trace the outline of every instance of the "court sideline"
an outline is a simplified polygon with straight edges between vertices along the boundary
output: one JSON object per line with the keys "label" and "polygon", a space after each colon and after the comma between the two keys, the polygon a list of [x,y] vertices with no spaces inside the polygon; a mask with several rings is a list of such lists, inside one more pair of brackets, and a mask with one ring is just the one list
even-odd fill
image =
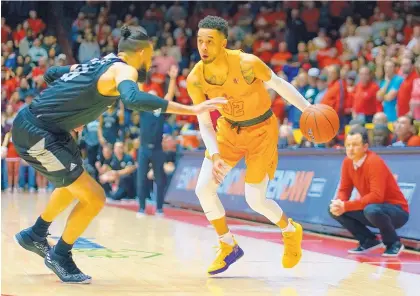
{"label": "court sideline", "polygon": [[[279,234],[275,228],[238,220],[229,220],[234,232],[246,255],[226,272],[216,277],[208,277],[205,271],[215,255],[216,236],[202,214],[174,209],[167,209],[165,219],[152,216],[136,219],[133,205],[119,206],[107,206],[94,221],[75,246],[74,254],[76,262],[82,270],[93,277],[92,285],[64,285],[45,267],[41,258],[18,247],[13,240],[13,236],[18,230],[30,226],[39,214],[48,199],[47,195],[11,194],[2,194],[2,295],[91,295],[95,293],[102,295],[277,295],[285,296],[341,295],[393,295],[418,295],[418,283],[420,279],[420,254],[406,252],[398,259],[383,259],[377,254],[367,257],[349,257],[344,251],[355,244],[351,241],[334,239],[323,236],[306,234],[303,243],[305,251],[302,261],[296,268],[289,270],[281,268],[281,257],[283,250]],[[56,241],[64,226],[69,209],[52,224],[50,231],[52,241]]]}

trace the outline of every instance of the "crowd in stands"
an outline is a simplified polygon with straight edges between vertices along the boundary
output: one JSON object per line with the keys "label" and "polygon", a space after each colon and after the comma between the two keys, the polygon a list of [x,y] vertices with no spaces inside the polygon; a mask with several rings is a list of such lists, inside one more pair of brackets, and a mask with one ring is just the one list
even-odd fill
{"label": "crowd in stands", "polygon": [[[170,78],[168,73],[171,66],[177,65],[179,69],[175,100],[184,104],[192,103],[186,89],[186,79],[190,70],[200,60],[196,43],[196,33],[199,20],[207,15],[219,15],[229,22],[228,48],[239,49],[256,55],[265,62],[280,76],[292,83],[309,102],[331,105],[339,114],[342,127],[339,135],[329,143],[318,147],[341,147],[346,125],[371,124],[371,146],[420,146],[419,130],[415,120],[420,120],[420,24],[415,13],[419,6],[414,2],[356,2],[336,1],[238,2],[116,2],[86,1],[75,16],[68,36],[72,43],[71,51],[63,53],[55,35],[51,33],[35,11],[30,12],[27,20],[12,26],[8,24],[8,16],[2,19],[1,37],[2,51],[2,147],[12,147],[12,140],[8,134],[15,115],[21,107],[28,104],[45,86],[42,75],[49,66],[68,64],[71,55],[79,64],[116,51],[122,25],[142,26],[152,38],[155,50],[153,66],[143,87],[144,91],[152,91],[161,96],[165,94]],[[117,133],[116,137],[125,143],[125,152],[135,158],[138,145],[139,115],[117,105],[99,120],[86,126],[83,132],[75,135],[81,142],[93,173],[99,170],[95,166],[98,151],[101,158],[104,146],[115,143],[98,135],[98,130],[110,129]],[[280,131],[279,148],[294,147],[311,147],[315,145],[299,135],[300,111],[269,89],[272,99],[272,108],[279,121]],[[192,150],[203,148],[195,116],[167,116],[165,148],[172,153],[179,147]],[[46,188],[46,182],[23,164],[11,149],[2,149],[2,160],[8,158],[9,181],[17,188],[28,185],[31,190]],[[168,171],[173,170],[173,161],[170,157]],[[212,116],[215,120],[219,115],[216,111]]]}

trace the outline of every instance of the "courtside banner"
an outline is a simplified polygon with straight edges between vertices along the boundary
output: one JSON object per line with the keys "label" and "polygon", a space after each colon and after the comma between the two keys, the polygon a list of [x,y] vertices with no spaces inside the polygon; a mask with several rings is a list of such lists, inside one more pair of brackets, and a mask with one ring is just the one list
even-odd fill
{"label": "courtside banner", "polygon": [[[302,222],[327,226],[341,227],[338,223],[329,216],[328,210],[330,202],[335,196],[339,186],[341,167],[344,156],[344,151],[324,149],[303,149],[294,151],[284,150],[279,151],[279,160],[275,178],[268,184],[267,197],[279,203],[288,216]],[[397,232],[404,238],[420,240],[420,150],[405,150],[388,148],[374,151],[381,155],[393,172],[403,193],[410,205],[410,218],[408,223]],[[198,199],[194,192],[203,159],[203,153],[195,152],[188,152],[183,155],[178,163],[176,171],[167,192],[166,201],[174,205],[201,209]],[[251,210],[245,201],[244,194],[245,164],[241,161],[226,177],[218,192],[227,213],[236,216],[256,217],[260,215]],[[359,198],[358,192],[354,190],[351,199]]]}

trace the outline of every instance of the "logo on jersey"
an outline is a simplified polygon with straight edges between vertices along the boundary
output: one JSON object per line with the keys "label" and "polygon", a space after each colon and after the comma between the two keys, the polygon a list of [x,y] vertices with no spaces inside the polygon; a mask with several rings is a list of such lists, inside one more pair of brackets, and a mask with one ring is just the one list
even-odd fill
{"label": "logo on jersey", "polygon": [[238,79],[236,78],[234,78],[233,81],[235,84],[238,84]]}
{"label": "logo on jersey", "polygon": [[161,113],[162,109],[160,107],[159,109],[153,110],[153,113],[155,117],[159,117]]}
{"label": "logo on jersey", "polygon": [[77,164],[71,163],[70,166],[70,171],[73,171],[77,166]]}

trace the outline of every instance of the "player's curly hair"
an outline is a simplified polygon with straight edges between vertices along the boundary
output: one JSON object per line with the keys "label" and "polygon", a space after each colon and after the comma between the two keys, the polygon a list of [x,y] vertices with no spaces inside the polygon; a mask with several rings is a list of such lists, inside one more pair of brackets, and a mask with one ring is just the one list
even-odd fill
{"label": "player's curly hair", "polygon": [[224,19],[217,16],[213,16],[209,15],[203,19],[199,22],[198,26],[199,28],[208,29],[213,29],[218,31],[222,33],[227,39],[228,35],[228,22]]}
{"label": "player's curly hair", "polygon": [[131,52],[139,50],[150,46],[150,42],[149,37],[147,33],[143,28],[139,27],[129,27],[125,25],[121,27],[121,37],[118,46],[118,52]]}

